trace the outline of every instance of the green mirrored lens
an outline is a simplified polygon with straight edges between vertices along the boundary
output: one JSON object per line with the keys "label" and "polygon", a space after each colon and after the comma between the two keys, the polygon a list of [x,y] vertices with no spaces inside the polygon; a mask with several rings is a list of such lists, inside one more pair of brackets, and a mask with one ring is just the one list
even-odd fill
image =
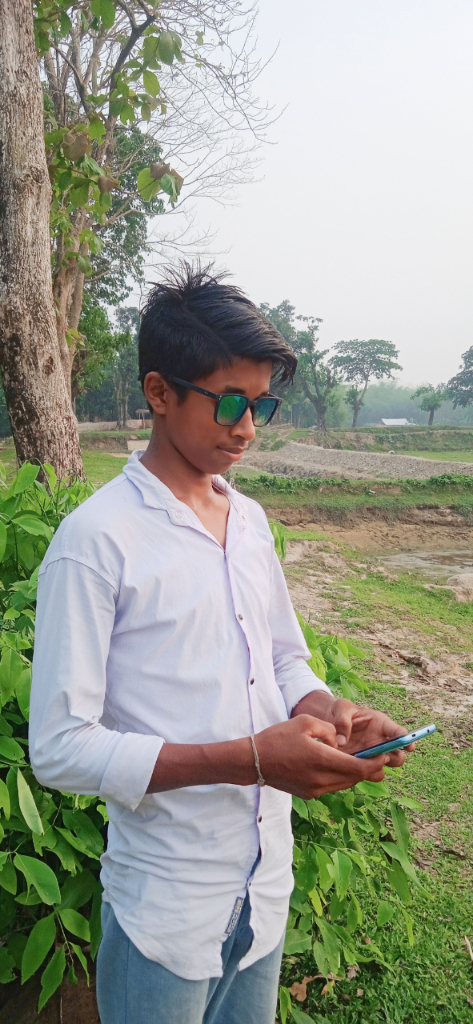
{"label": "green mirrored lens", "polygon": [[255,426],[263,426],[269,421],[277,406],[277,399],[267,397],[269,398],[261,398],[256,402],[254,412],[254,422]]}
{"label": "green mirrored lens", "polygon": [[247,397],[241,395],[228,395],[221,398],[219,402],[217,416],[217,422],[222,425],[231,425],[236,423],[242,416],[246,410],[248,403]]}

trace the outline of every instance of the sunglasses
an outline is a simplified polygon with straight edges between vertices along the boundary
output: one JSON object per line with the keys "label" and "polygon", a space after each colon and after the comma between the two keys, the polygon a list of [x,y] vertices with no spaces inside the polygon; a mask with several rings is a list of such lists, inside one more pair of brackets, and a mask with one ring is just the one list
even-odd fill
{"label": "sunglasses", "polygon": [[248,408],[250,408],[254,425],[260,427],[267,425],[271,420],[282,400],[275,396],[269,395],[252,401],[242,394],[220,394],[211,392],[177,377],[169,376],[168,380],[181,386],[214,399],[215,403],[214,419],[217,424],[229,426],[234,425],[242,419]]}

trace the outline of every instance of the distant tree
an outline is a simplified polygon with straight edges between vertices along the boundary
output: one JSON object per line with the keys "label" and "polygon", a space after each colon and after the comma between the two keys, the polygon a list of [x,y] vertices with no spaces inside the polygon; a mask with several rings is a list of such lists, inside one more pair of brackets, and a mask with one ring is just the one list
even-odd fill
{"label": "distant tree", "polygon": [[449,389],[445,384],[441,384],[434,386],[427,384],[418,388],[411,397],[412,399],[421,398],[420,409],[424,412],[428,412],[429,416],[428,427],[433,425],[435,412],[451,397]]}
{"label": "distant tree", "polygon": [[[303,399],[309,400],[315,410],[318,428],[326,432],[327,426],[326,421],[328,410],[338,403],[337,389],[340,382],[340,377],[336,370],[324,359],[329,351],[317,349],[320,318],[295,316],[295,308],[285,299],[279,306],[272,308],[266,303],[261,304],[259,308],[275,325],[294,350],[298,358],[298,366],[292,390],[288,395],[288,400],[300,404]],[[300,330],[294,321],[302,322],[306,326]]]}
{"label": "distant tree", "polygon": [[378,339],[362,340],[355,339],[350,341],[341,341],[334,346],[337,353],[330,361],[333,368],[341,373],[345,382],[350,385],[345,396],[345,400],[353,409],[353,418],[352,427],[356,429],[359,413],[363,403],[370,379],[393,378],[392,370],[403,370],[395,360],[399,354],[393,342]]}
{"label": "distant tree", "polygon": [[473,345],[466,352],[462,354],[463,366],[460,367],[460,372],[448,381],[447,388],[448,386],[449,395],[453,402],[454,408],[458,406],[464,407],[473,403]]}

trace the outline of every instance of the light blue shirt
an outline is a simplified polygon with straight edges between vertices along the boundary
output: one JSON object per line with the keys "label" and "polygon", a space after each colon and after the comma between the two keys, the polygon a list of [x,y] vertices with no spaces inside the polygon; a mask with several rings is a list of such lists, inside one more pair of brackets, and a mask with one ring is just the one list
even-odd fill
{"label": "light blue shirt", "polygon": [[[101,489],[64,520],[53,539],[40,570],[30,717],[30,753],[35,774],[42,784],[68,792],[99,795],[106,800],[110,820],[107,850],[102,859],[104,898],[111,903],[121,927],[144,955],[184,978],[195,980],[222,975],[220,950],[236,899],[250,889],[254,942],[240,966],[244,968],[273,950],[282,936],[292,884],[291,796],[274,789],[224,784],[188,787],[151,795],[145,792],[163,743],[207,743],[242,738],[288,718],[294,706],[309,692],[325,687],[306,664],[310,656],[293,610],[264,512],[258,504],[232,490],[220,476],[213,483],[229,497],[230,507],[225,550],[191,510],[141,464],[135,451],[121,475]],[[261,847],[261,860],[249,884],[251,868]]]}

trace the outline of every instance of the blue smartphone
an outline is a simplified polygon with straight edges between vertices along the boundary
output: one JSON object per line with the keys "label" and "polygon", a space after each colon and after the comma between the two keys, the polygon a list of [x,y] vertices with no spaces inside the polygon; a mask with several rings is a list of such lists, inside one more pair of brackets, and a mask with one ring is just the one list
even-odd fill
{"label": "blue smartphone", "polygon": [[355,757],[367,759],[375,757],[381,754],[391,752],[409,745],[432,734],[436,731],[436,724],[431,724],[408,734],[363,750],[354,754]]}

